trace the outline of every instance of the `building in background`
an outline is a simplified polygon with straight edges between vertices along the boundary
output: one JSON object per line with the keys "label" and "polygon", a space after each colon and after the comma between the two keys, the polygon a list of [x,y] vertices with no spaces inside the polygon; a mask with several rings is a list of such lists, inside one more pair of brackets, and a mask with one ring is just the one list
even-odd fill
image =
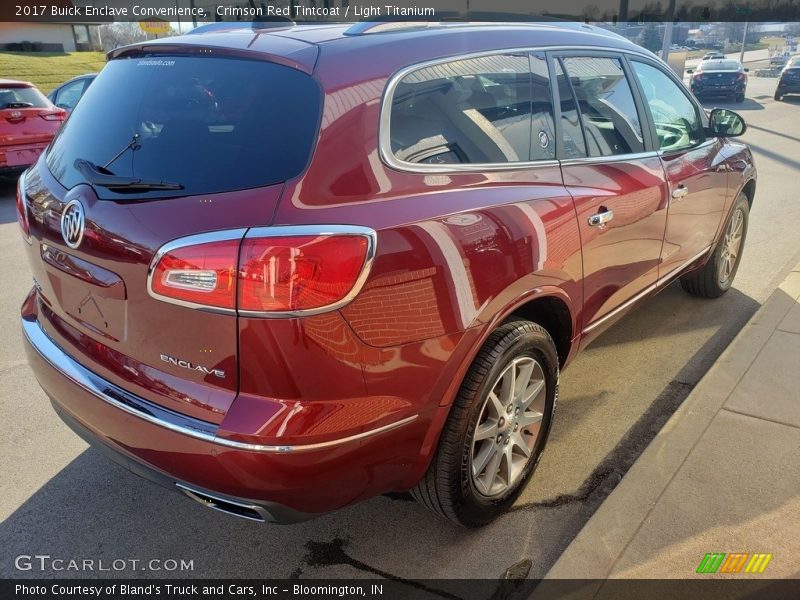
{"label": "building in background", "polygon": [[[101,42],[97,28],[103,22],[92,22],[78,23],[40,20],[36,22],[0,22],[0,51],[47,52],[70,52],[96,50],[100,48]],[[72,0],[47,0],[46,5],[69,10],[73,5]],[[41,4],[38,0],[14,0],[13,4],[33,8]]]}

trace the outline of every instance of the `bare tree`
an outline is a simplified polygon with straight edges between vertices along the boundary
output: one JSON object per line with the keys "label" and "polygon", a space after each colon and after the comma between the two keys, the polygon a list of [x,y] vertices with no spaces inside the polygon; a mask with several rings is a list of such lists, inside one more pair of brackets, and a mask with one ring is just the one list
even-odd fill
{"label": "bare tree", "polygon": [[138,42],[148,39],[148,34],[143,31],[137,22],[116,22],[100,26],[100,34],[104,51],[109,51],[121,46]]}

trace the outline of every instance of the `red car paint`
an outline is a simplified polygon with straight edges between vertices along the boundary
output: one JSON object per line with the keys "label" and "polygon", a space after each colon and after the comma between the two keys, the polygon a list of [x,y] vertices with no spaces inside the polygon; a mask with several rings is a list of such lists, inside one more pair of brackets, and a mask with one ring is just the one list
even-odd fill
{"label": "red car paint", "polygon": [[[386,491],[410,489],[426,471],[462,376],[494,327],[517,310],[538,310],[557,344],[563,367],[577,351],[626,312],[633,300],[653,293],[682,270],[703,264],[738,191],[756,177],[748,147],[725,139],[665,160],[658,156],[558,163],[503,170],[425,174],[395,170],[381,160],[377,141],[382,98],[389,77],[401,68],[440,57],[510,48],[577,46],[637,51],[629,42],[556,27],[495,26],[347,37],[345,25],[258,31],[242,30],[183,37],[113,52],[111,58],[206,49],[288,65],[312,75],[325,94],[321,125],[310,164],[300,175],[284,183],[250,190],[131,203],[101,200],[89,184],[64,189],[42,160],[25,175],[25,205],[30,228],[28,254],[36,284],[21,309],[30,364],[57,410],[79,431],[124,456],[135,471],[144,466],[153,478],[268,508],[269,519],[290,520],[333,510]],[[327,225],[359,225],[377,231],[377,252],[367,280],[354,299],[336,310],[306,316],[274,318],[208,312],[160,301],[147,292],[146,279],[155,254],[166,242],[198,233],[256,227]],[[99,399],[58,369],[65,356],[121,391],[210,427],[211,440],[184,435]],[[86,229],[79,249],[68,248],[58,227],[66,204],[78,198],[86,212]],[[613,227],[589,229],[585,219],[603,205],[616,213]],[[668,194],[674,182],[686,182],[700,193],[669,203]],[[225,372],[223,378],[160,359],[160,354]],[[59,348],[49,359],[36,341]],[[270,451],[248,449],[247,444],[269,447]]]}
{"label": "red car paint", "polygon": [[[56,107],[35,88],[31,83],[0,78],[0,172],[21,171],[34,163],[53,138],[66,117],[66,111]],[[14,102],[21,100],[34,102]]]}

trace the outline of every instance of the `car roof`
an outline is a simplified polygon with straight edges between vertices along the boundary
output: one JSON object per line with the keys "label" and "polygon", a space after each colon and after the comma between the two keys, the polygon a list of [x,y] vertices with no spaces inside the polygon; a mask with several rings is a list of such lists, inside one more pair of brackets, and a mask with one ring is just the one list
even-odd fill
{"label": "car roof", "polygon": [[[473,51],[486,51],[526,47],[579,46],[602,47],[631,51],[650,56],[655,56],[640,46],[614,33],[595,26],[568,22],[546,23],[404,22],[370,22],[351,24],[313,24],[273,23],[217,23],[198,28],[198,32],[180,36],[149,41],[117,49],[109,53],[109,60],[136,50],[146,51],[161,46],[207,46],[252,53],[261,53],[292,60],[297,68],[311,72],[321,51],[336,53],[364,52],[386,46],[398,47],[407,44],[421,45],[422,41],[436,40],[435,49],[431,49],[430,59]],[[465,33],[471,36],[471,47],[465,47]]]}
{"label": "car roof", "polygon": [[75,81],[87,78],[95,78],[98,74],[96,71],[91,73],[87,73],[80,75],[75,76],[68,80],[58,86],[59,88],[64,86]]}
{"label": "car roof", "polygon": [[9,79],[0,79],[0,86],[11,87],[36,87],[30,82]]}

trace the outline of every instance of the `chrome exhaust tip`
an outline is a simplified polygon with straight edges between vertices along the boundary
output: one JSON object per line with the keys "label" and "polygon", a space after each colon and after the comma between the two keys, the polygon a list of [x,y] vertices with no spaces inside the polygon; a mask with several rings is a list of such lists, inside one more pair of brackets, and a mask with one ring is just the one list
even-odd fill
{"label": "chrome exhaust tip", "polygon": [[263,522],[267,522],[273,520],[264,508],[255,505],[233,500],[212,494],[208,492],[191,487],[185,484],[175,482],[175,484],[178,489],[190,498],[207,507],[237,517],[252,521]]}

